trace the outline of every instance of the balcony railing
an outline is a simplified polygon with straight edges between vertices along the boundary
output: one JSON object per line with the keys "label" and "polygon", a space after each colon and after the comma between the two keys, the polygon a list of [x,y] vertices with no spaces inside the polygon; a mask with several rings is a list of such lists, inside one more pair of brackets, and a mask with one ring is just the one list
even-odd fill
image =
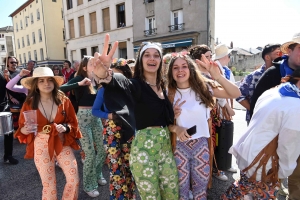
{"label": "balcony railing", "polygon": [[184,28],[185,23],[181,23],[183,24],[178,24],[169,26],[169,32],[177,31],[181,31],[185,29]]}
{"label": "balcony railing", "polygon": [[150,36],[158,34],[157,33],[157,28],[152,29],[146,30],[144,32],[145,37],[146,36]]}

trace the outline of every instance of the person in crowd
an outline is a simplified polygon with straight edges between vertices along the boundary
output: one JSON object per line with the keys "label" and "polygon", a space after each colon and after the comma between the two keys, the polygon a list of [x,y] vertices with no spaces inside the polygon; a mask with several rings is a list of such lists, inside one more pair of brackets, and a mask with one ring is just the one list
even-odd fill
{"label": "person in crowd", "polygon": [[71,68],[71,62],[69,60],[65,60],[63,64],[63,66],[62,73],[65,79],[65,82],[68,82],[69,80],[70,75],[75,71]]}
{"label": "person in crowd", "polygon": [[[188,56],[186,52],[180,53],[172,53],[172,57],[170,62],[167,76],[168,80],[168,92],[174,107],[175,112],[176,124],[184,130],[176,131],[177,136],[176,149],[174,153],[178,171],[179,183],[180,199],[189,199],[190,182],[192,182],[192,191],[194,199],[207,199],[206,193],[210,176],[210,170],[208,140],[210,136],[208,122],[210,115],[210,110],[214,105],[213,96],[220,98],[234,98],[240,95],[239,89],[231,82],[221,75],[218,64],[210,62],[202,53],[202,61],[198,60],[199,65],[207,70],[213,79],[217,80],[222,87],[218,87],[211,81],[206,83],[200,72],[197,68],[197,64]],[[189,134],[187,129],[195,126],[195,131]],[[180,108],[179,112],[175,111]],[[173,97],[170,96],[173,92]]]}
{"label": "person in crowd", "polygon": [[100,119],[92,115],[92,108],[95,98],[96,98],[97,86],[93,80],[91,66],[92,68],[91,56],[85,56],[81,62],[78,70],[76,76],[67,83],[61,86],[60,88],[63,92],[67,92],[73,90],[75,91],[75,95],[78,102],[78,110],[77,117],[79,122],[79,126],[83,136],[80,140],[81,146],[85,154],[85,157],[83,169],[83,188],[86,193],[91,197],[96,197],[100,194],[98,190],[98,184],[105,185],[107,182],[102,174],[102,168],[104,163],[105,157],[105,151],[103,145],[103,137],[102,135],[103,127]]}
{"label": "person in crowd", "polygon": [[129,59],[127,59],[127,63],[130,68],[133,74],[134,72],[134,68],[136,60],[133,58]]}
{"label": "person in crowd", "polygon": [[[104,126],[103,137],[104,135],[104,145],[108,154],[107,159],[108,166],[110,174],[110,187],[109,185],[110,193],[110,200],[125,199],[136,199],[135,188],[135,184],[129,165],[129,158],[131,147],[131,143],[132,139],[124,140],[122,136],[127,133],[123,129],[123,125],[122,121],[117,119],[112,116],[116,114],[107,109],[104,103],[104,94],[105,88],[101,87],[97,93],[97,96],[93,106],[92,113],[95,116],[100,118],[105,119]],[[126,59],[120,58],[116,58],[112,60],[111,69],[116,73],[121,73],[128,79],[132,78],[132,72],[128,64]],[[107,95],[106,98],[114,98],[114,95],[109,97]],[[124,114],[120,114],[120,118],[122,118]],[[122,107],[119,112],[122,113]]]}
{"label": "person in crowd", "polygon": [[262,52],[262,57],[265,63],[258,69],[252,72],[246,76],[244,78],[241,82],[239,86],[242,95],[235,100],[240,103],[242,106],[246,108],[246,117],[247,125],[249,124],[250,120],[250,104],[253,93],[254,90],[258,81],[262,75],[266,70],[272,66],[272,61],[281,56],[280,46],[282,46],[279,44],[267,44],[264,48]]}
{"label": "person in crowd", "polygon": [[14,91],[12,92],[24,93],[27,97],[28,93],[28,89],[22,85],[18,85],[18,83],[23,77],[30,76],[30,71],[26,69],[22,69],[19,73],[18,75],[17,75],[13,78],[6,84],[6,88],[9,90]]}
{"label": "person in crowd", "polygon": [[[52,70],[55,76],[64,76],[59,66],[58,65],[54,65],[53,67],[52,65]],[[65,80],[64,82],[66,82]]]}
{"label": "person in crowd", "polygon": [[[220,112],[218,111],[223,109],[222,108],[228,112],[230,116],[233,116],[235,113],[226,99],[222,98],[216,98],[216,102],[215,106],[211,109],[210,113],[212,121],[212,134],[211,132],[213,149],[216,147],[216,130],[221,124],[221,110]],[[199,45],[195,45],[193,46],[188,50],[189,54],[193,60],[199,59],[199,60],[203,61],[202,57],[202,54],[204,54],[207,60],[211,61],[212,59],[212,54],[211,50],[207,45],[203,44]],[[221,170],[218,170],[216,166],[211,163],[211,166],[213,166],[212,173],[217,178],[220,180],[225,181],[229,180],[225,173]],[[207,69],[198,65],[198,68],[202,75],[206,77],[207,78],[212,80],[212,78],[210,74]]]}
{"label": "person in crowd", "polygon": [[31,74],[26,75],[28,76],[32,76],[35,64],[35,61],[31,60],[29,60],[27,64],[27,65],[26,69],[31,72],[29,73]]}
{"label": "person in crowd", "polygon": [[[257,84],[252,96],[250,106],[250,118],[251,118],[255,108],[256,102],[260,95],[267,90],[276,86],[280,84],[281,78],[287,75],[292,75],[293,71],[300,68],[300,33],[296,33],[293,37],[292,40],[281,45],[280,50],[284,55],[278,58],[273,61],[273,65],[262,75]],[[295,172],[289,177],[288,186],[289,199],[297,199],[300,195],[299,191],[300,185],[298,181],[299,178],[297,174],[297,170],[299,173],[300,165],[296,168]]]}
{"label": "person in crowd", "polygon": [[230,152],[236,157],[238,166],[241,171],[241,179],[232,184],[221,198],[224,200],[231,199],[260,199],[264,200],[275,199],[279,188],[278,177],[280,180],[293,174],[295,179],[293,183],[297,187],[288,188],[296,190],[289,194],[296,195],[288,198],[294,200],[299,199],[300,170],[299,165],[300,146],[299,145],[300,139],[299,135],[300,131],[299,123],[300,113],[300,69],[297,69],[291,74],[282,79],[284,83],[272,89],[265,91],[259,98],[256,103],[253,116],[246,131],[236,143],[230,148]]}
{"label": "person in crowd", "polygon": [[[107,34],[105,38],[104,47],[101,55],[95,52],[94,59],[94,73],[96,80],[102,82],[105,89],[104,94],[104,101],[106,108],[110,111],[116,113],[115,117],[121,120],[124,125],[122,128],[126,134],[121,135],[124,141],[128,141],[135,134],[131,147],[130,158],[130,168],[142,199],[178,199],[178,175],[175,161],[172,152],[168,126],[173,124],[174,118],[173,108],[166,95],[165,87],[162,82],[162,51],[160,44],[149,42],[142,44],[138,52],[133,79],[128,79],[123,75],[119,73],[115,73],[111,74],[109,70],[113,55],[117,48],[118,42],[114,43],[108,54],[109,35]],[[123,108],[121,113],[119,108]],[[121,119],[120,114],[123,114]]]}
{"label": "person in crowd", "polygon": [[[10,110],[12,113],[13,128],[16,130],[18,129],[18,122],[20,111],[21,108],[24,101],[25,101],[26,95],[12,91],[7,89],[6,92],[9,108],[6,110]],[[4,77],[8,83],[12,78],[14,78],[19,72],[18,68],[17,70],[18,61],[16,57],[12,56],[8,56],[5,60],[4,58],[4,63],[7,63],[7,69],[4,69],[3,73]],[[4,136],[4,156],[3,158],[5,163],[16,164],[18,164],[18,160],[16,159],[12,156],[13,150],[13,134],[8,134]]]}
{"label": "person in crowd", "polygon": [[79,177],[76,160],[72,148],[78,151],[79,147],[75,139],[81,138],[81,134],[78,128],[78,122],[73,108],[68,98],[59,90],[59,86],[64,82],[63,77],[55,76],[50,68],[46,67],[39,67],[34,70],[32,77],[28,77],[21,80],[21,84],[30,91],[22,108],[21,112],[36,110],[37,120],[37,133],[32,132],[30,122],[26,121],[23,114],[19,117],[19,128],[16,132],[15,137],[17,137],[21,143],[27,143],[25,159],[34,159],[35,164],[40,176],[43,186],[42,199],[57,199],[56,179],[55,170],[55,158],[59,163],[66,177],[66,185],[63,194],[62,199],[78,199]]}
{"label": "person in crowd", "polygon": [[[224,44],[220,44],[215,47],[215,53],[212,58],[218,65],[222,74],[226,79],[232,81],[230,82],[235,83],[235,80],[233,74],[227,65],[230,62],[231,54],[232,49],[228,49],[228,47]],[[231,121],[232,116],[235,114],[234,111],[230,112],[227,111],[230,109],[223,110],[227,113],[224,113],[222,111],[222,117],[228,120],[230,119]],[[227,99],[227,101],[232,109],[233,109],[233,99]],[[231,167],[230,167],[227,171],[235,173],[237,172],[237,170]]]}
{"label": "person in crowd", "polygon": [[80,62],[76,60],[73,62],[73,72],[70,76],[69,79],[70,81],[73,77],[74,78],[75,75],[79,68],[80,64]]}

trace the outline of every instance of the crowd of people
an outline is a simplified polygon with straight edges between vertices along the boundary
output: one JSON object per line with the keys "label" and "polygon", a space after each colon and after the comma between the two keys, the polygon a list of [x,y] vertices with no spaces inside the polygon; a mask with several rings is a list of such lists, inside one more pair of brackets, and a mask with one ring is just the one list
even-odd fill
{"label": "crowd of people", "polygon": [[[213,52],[206,44],[195,45],[185,50],[164,55],[160,44],[152,42],[141,43],[136,59],[113,58],[119,42],[114,43],[109,50],[110,37],[107,33],[101,54],[96,52],[93,56],[86,56],[80,61],[74,61],[74,68],[68,59],[63,64],[63,70],[58,66],[34,68],[34,61],[29,61],[26,69],[17,70],[18,60],[13,56],[7,56],[5,69],[0,72],[0,106],[1,112],[11,111],[14,133],[4,135],[4,162],[18,165],[18,160],[13,157],[13,136],[26,145],[25,159],[33,159],[43,186],[42,199],[57,199],[55,167],[57,164],[63,171],[66,178],[62,199],[78,199],[80,179],[82,180],[84,192],[91,197],[99,196],[98,186],[109,184],[109,195],[106,199],[136,199],[136,189],[142,199],[164,199],[168,200],[207,199],[207,190],[212,187],[211,182],[212,176],[226,182],[228,178],[222,170],[236,173],[237,169],[230,166],[219,170],[214,152],[218,145],[218,129],[223,122],[230,121],[235,114],[232,103],[234,98],[247,109],[246,118],[248,127],[240,139],[235,143],[228,141],[231,148],[225,149],[236,157],[241,176],[223,194],[219,199],[275,199],[281,187],[280,180],[288,178],[289,199],[294,200],[300,199],[300,136],[300,128],[296,125],[300,112],[300,34],[296,34],[292,41],[282,44],[267,44],[261,53],[265,64],[245,77],[238,88],[235,84],[234,77],[228,65],[232,50],[223,44],[217,45]],[[32,126],[21,113],[36,110],[37,120],[36,131],[32,132]],[[79,169],[73,150],[82,150],[83,169]],[[109,181],[105,180],[101,169],[105,163],[109,167]],[[79,170],[82,170],[83,177],[79,178]]]}

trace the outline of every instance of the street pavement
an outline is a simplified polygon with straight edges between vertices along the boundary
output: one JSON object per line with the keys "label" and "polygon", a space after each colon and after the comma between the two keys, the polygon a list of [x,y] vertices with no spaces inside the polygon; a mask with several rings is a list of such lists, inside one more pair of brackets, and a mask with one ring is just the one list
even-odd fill
{"label": "street pavement", "polygon": [[[20,143],[16,140],[14,140],[14,151],[13,155],[20,161],[18,165],[3,164],[2,160],[3,156],[3,136],[0,136],[0,159],[1,157],[0,166],[0,200],[32,200],[41,199],[42,189],[41,180],[34,164],[33,160],[27,160],[23,158],[25,151],[25,145]],[[214,178],[212,188],[208,190],[208,199],[213,200],[217,200],[220,196],[230,185],[235,179],[239,178],[239,173],[225,172],[229,179],[229,180],[225,182]],[[239,104],[235,102],[234,104],[235,116],[233,117],[234,127],[234,141],[238,140],[245,130],[247,126],[245,119],[245,109]],[[105,200],[109,200],[109,191],[108,184],[104,186],[99,186],[100,197],[95,198],[91,198],[82,190],[82,180],[80,183],[79,200],[90,200],[94,199]],[[56,172],[58,195],[58,199],[62,199],[61,198],[65,183],[65,178],[62,171],[59,167],[55,167]],[[80,177],[82,177],[82,164],[80,161],[79,151],[75,151],[76,158],[77,158]],[[109,174],[107,166],[103,166],[103,172],[104,176],[108,181]],[[237,169],[237,165],[233,156],[232,162],[232,166]],[[284,197],[280,197],[279,200],[284,200]]]}

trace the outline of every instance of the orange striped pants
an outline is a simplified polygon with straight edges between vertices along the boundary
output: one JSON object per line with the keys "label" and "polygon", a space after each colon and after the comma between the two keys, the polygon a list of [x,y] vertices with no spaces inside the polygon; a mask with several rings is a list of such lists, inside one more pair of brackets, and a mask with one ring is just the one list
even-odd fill
{"label": "orange striped pants", "polygon": [[77,163],[72,149],[68,146],[64,146],[63,149],[59,155],[55,154],[53,159],[51,160],[49,155],[48,148],[48,143],[49,135],[45,134],[38,133],[36,137],[34,143],[34,161],[42,182],[43,187],[42,196],[42,200],[57,200],[56,178],[55,169],[55,159],[57,160],[66,177],[66,184],[63,193],[62,200],[74,200],[78,199],[79,181],[79,177]]}

